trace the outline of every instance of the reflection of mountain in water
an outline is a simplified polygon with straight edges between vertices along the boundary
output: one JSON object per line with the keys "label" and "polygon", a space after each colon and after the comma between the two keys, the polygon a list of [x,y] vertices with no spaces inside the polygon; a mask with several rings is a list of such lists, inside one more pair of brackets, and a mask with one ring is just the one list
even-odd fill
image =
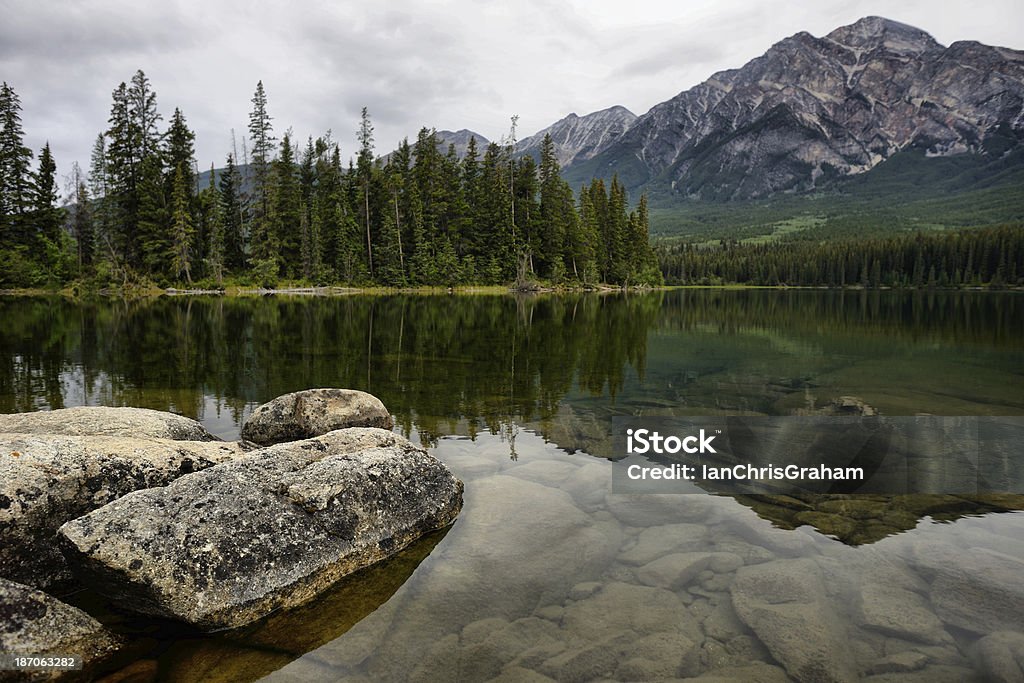
{"label": "reflection of mountain in water", "polygon": [[861,545],[873,543],[886,537],[914,529],[920,521],[926,518],[941,522],[950,522],[963,517],[1024,510],[1024,495],[992,495],[972,497],[924,494],[902,495],[875,495],[801,494],[797,495],[767,495],[731,496],[780,529],[793,529],[808,525],[849,545]]}

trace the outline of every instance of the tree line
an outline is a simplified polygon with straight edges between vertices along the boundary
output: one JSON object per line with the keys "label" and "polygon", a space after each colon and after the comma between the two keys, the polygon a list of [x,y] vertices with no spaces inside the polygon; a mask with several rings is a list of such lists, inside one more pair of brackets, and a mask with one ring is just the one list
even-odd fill
{"label": "tree line", "polygon": [[724,239],[713,245],[688,243],[659,247],[657,254],[667,284],[696,285],[745,284],[768,286],[958,287],[965,286],[985,286],[994,288],[1024,285],[1024,229],[1019,224],[999,227],[830,241],[799,240],[754,244]]}
{"label": "tree line", "polygon": [[631,211],[624,187],[615,179],[608,185],[597,179],[574,194],[562,178],[552,139],[546,137],[538,159],[514,156],[515,118],[506,144],[491,143],[481,150],[473,138],[461,159],[451,144],[443,152],[436,132],[426,128],[383,159],[375,154],[372,121],[363,108],[354,159],[343,165],[340,145],[329,132],[300,144],[289,128],[277,139],[263,82],[257,84],[241,155],[233,143],[222,170],[211,169],[203,188],[195,159],[195,136],[181,110],[175,109],[164,129],[153,86],[141,70],[114,89],[108,126],[95,139],[88,173],[73,165],[66,209],[58,207],[56,168],[47,145],[40,154],[39,171],[29,170],[32,153],[23,147],[19,99],[5,82],[0,117],[0,286],[34,286],[83,280],[102,285],[151,281],[159,285],[221,286],[226,282],[272,286],[283,280],[302,283],[398,286],[523,283],[538,279],[553,283],[637,285],[662,283],[656,260],[648,241],[648,213],[646,196]]}

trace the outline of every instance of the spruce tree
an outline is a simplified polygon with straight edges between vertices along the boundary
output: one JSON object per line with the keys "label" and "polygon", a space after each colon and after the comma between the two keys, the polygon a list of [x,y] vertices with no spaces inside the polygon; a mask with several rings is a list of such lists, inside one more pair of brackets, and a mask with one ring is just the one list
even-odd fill
{"label": "spruce tree", "polygon": [[179,164],[175,175],[172,200],[173,211],[171,229],[171,268],[175,277],[180,278],[183,274],[187,283],[192,284],[191,272],[192,260],[192,241],[194,234],[194,225],[190,207],[191,186],[188,182],[188,177],[183,168],[183,164]]}
{"label": "spruce tree", "polygon": [[32,184],[30,166],[33,154],[24,144],[24,134],[21,122],[21,105],[19,97],[7,83],[0,84],[0,245],[6,244],[29,246],[29,228],[23,217],[32,207]]}
{"label": "spruce tree", "polygon": [[270,222],[271,218],[271,189],[270,166],[272,160],[275,139],[273,133],[271,118],[267,112],[267,100],[262,81],[259,81],[252,101],[253,107],[249,121],[249,133],[252,146],[250,167],[253,175],[252,197],[249,206],[250,229],[252,258],[261,261],[261,270],[270,270],[270,262],[278,263],[278,249]]}
{"label": "spruce tree", "polygon": [[39,160],[39,167],[34,179],[33,188],[33,208],[35,216],[34,220],[39,236],[53,244],[58,244],[61,224],[60,211],[57,206],[58,192],[56,177],[56,166],[47,141],[40,153]]}
{"label": "spruce tree", "polygon": [[229,153],[227,157],[226,166],[220,177],[220,214],[223,222],[224,264],[230,272],[238,273],[245,268],[245,252],[242,225],[242,214],[243,208],[238,196],[238,178],[233,155]]}
{"label": "spruce tree", "polygon": [[371,211],[370,196],[373,171],[373,151],[374,147],[373,128],[369,117],[367,108],[363,106],[358,137],[360,147],[357,159],[357,168],[360,185],[362,192],[361,213],[365,230],[368,271],[371,279],[374,275],[374,270],[371,228]]}
{"label": "spruce tree", "polygon": [[291,143],[291,131],[287,131],[281,141],[279,157],[273,161],[273,189],[272,226],[273,240],[279,250],[279,262],[282,272],[291,277],[298,275],[303,271],[301,253],[303,221],[302,217],[301,194],[295,161],[294,149]]}

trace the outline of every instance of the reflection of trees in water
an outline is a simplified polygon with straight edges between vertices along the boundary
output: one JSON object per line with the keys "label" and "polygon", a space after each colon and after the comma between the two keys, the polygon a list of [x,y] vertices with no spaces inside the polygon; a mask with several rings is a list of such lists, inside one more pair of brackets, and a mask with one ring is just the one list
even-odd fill
{"label": "reflection of trees in water", "polygon": [[932,341],[954,345],[981,344],[987,347],[1021,347],[1020,322],[1024,315],[1024,299],[1013,293],[972,292],[968,291],[805,290],[681,290],[666,298],[659,325],[662,329],[685,330],[714,323],[723,334],[756,329],[784,332],[793,336],[829,337],[843,343],[852,334],[862,342],[884,348],[895,340],[917,343]]}
{"label": "reflection of trees in water", "polygon": [[[381,397],[408,434],[415,423],[427,442],[445,433],[502,432],[503,425],[526,422],[550,432],[574,385],[584,394],[615,399],[622,391],[630,372],[645,375],[648,333],[655,328],[685,334],[690,330],[768,334],[770,344],[811,339],[828,353],[841,353],[853,344],[862,353],[886,353],[895,342],[1019,348],[1019,327],[1024,301],[1012,295],[959,292],[688,290],[666,293],[523,297],[503,296],[385,296],[367,297],[161,298],[138,302],[107,300],[79,304],[58,298],[0,298],[0,411],[11,412],[81,403],[153,407],[202,418],[210,396],[239,423],[246,407],[286,392],[317,386],[362,388]],[[699,403],[713,406],[716,396],[704,393]]]}
{"label": "reflection of trees in water", "polygon": [[427,441],[454,430],[464,420],[471,436],[483,428],[498,434],[505,423],[552,419],[575,380],[587,392],[614,396],[622,387],[629,367],[643,373],[647,333],[659,316],[662,294],[640,296],[474,297],[410,296],[314,298],[162,298],[141,302],[102,301],[83,305],[60,299],[9,299],[0,301],[5,326],[0,341],[0,411],[11,412],[76,403],[144,406],[202,417],[205,395],[232,409],[238,422],[247,404],[263,402],[283,393],[316,386],[343,386],[378,394],[408,433],[415,424]]}

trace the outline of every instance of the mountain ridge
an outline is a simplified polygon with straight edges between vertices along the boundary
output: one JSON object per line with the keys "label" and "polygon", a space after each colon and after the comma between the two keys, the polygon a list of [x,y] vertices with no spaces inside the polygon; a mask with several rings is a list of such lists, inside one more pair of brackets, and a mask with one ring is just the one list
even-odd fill
{"label": "mountain ridge", "polygon": [[766,197],[781,192],[809,192],[840,178],[864,173],[902,149],[921,147],[931,156],[986,152],[986,144],[997,138],[999,146],[1024,142],[1024,52],[960,40],[945,48],[923,30],[879,17],[866,17],[818,38],[802,31],[781,40],[742,67],[716,72],[703,82],[649,109],[619,137],[586,158],[567,164],[563,174],[574,184],[616,174],[630,190],[657,188],[666,193],[692,199],[730,200]]}

